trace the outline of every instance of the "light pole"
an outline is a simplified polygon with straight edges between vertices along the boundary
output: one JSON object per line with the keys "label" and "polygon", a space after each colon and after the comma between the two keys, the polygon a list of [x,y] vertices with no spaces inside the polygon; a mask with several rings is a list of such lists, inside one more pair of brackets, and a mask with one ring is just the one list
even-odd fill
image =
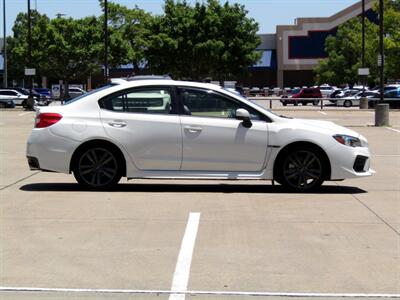
{"label": "light pole", "polygon": [[[364,70],[365,66],[365,0],[362,0],[362,67]],[[366,76],[364,76],[362,77],[363,83],[363,97],[365,97],[365,82]]]}
{"label": "light pole", "polygon": [[7,49],[6,30],[6,2],[7,1],[3,0],[3,41],[4,45],[3,50],[3,57],[4,61],[3,66],[4,64],[3,71],[4,71],[3,76],[3,87],[6,88],[8,87],[8,83],[7,85],[8,80],[8,76],[7,71],[8,73],[7,66]]}
{"label": "light pole", "polygon": [[[31,26],[31,13],[30,0],[27,0],[28,8],[28,67],[32,69],[32,45]],[[29,109],[33,109],[34,103],[32,91],[33,85],[33,78],[32,74],[30,74],[24,73],[29,76],[29,94],[27,102],[27,108]]]}
{"label": "light pole", "polygon": [[384,5],[384,1],[380,0],[379,5],[379,17],[380,35],[379,39],[380,57],[380,98],[382,104],[384,100],[384,62],[385,64],[384,55]]}
{"label": "light pole", "polygon": [[108,0],[104,0],[104,83],[107,84],[108,78]]}

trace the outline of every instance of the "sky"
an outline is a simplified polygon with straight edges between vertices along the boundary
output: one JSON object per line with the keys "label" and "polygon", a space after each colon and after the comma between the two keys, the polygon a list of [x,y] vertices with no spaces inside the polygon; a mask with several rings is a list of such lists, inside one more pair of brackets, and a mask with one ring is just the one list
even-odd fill
{"label": "sky", "polygon": [[[276,25],[287,25],[294,24],[295,19],[301,17],[325,17],[330,16],[347,7],[359,1],[356,0],[246,0],[229,0],[230,3],[237,2],[243,4],[249,12],[248,16],[255,19],[259,24],[259,33],[275,33],[276,29]],[[98,0],[30,0],[32,9],[36,8],[41,13],[53,18],[59,13],[65,14],[67,17],[78,18],[94,15],[99,15],[102,13],[99,7]],[[7,35],[11,35],[14,21],[18,13],[27,11],[27,0],[0,0],[1,37],[3,34],[3,1],[6,1],[6,29]],[[136,5],[145,10],[154,14],[162,14],[164,0],[144,0],[140,1],[130,0],[112,0],[112,1],[126,6],[132,8]],[[197,2],[194,0],[188,0],[188,2]]]}

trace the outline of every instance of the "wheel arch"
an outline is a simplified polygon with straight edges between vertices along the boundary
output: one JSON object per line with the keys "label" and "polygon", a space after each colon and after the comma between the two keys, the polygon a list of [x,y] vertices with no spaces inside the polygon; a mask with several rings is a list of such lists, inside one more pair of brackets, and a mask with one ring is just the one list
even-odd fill
{"label": "wheel arch", "polygon": [[321,155],[324,165],[326,169],[324,176],[325,180],[330,180],[331,176],[331,163],[328,156],[324,150],[318,145],[314,143],[306,141],[296,141],[298,142],[293,142],[284,146],[278,153],[274,162],[273,171],[273,177],[275,180],[278,173],[279,173],[277,168],[279,167],[282,162],[283,158],[292,150],[299,147],[309,147],[315,149]]}
{"label": "wheel arch", "polygon": [[76,163],[79,156],[77,155],[80,153],[84,150],[90,148],[88,147],[93,147],[100,146],[107,147],[113,150],[117,155],[122,168],[122,176],[126,178],[126,173],[127,163],[125,157],[123,153],[119,147],[113,143],[107,140],[99,139],[96,139],[92,140],[86,141],[77,147],[73,153],[73,154],[70,161],[69,170],[70,174],[73,170],[73,167]]}

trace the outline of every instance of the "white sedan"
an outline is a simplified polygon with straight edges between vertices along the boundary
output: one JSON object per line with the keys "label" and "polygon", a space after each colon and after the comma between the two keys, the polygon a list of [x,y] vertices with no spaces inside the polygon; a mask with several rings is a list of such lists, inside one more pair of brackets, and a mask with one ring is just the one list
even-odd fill
{"label": "white sedan", "polygon": [[326,121],[295,119],[279,116],[238,95],[216,85],[168,80],[145,80],[125,81],[121,80],[119,84],[102,88],[76,98],[62,106],[41,107],[37,111],[35,126],[27,142],[27,159],[31,169],[67,173],[73,173],[79,184],[89,189],[107,189],[117,184],[122,176],[129,179],[142,178],[209,179],[238,179],[275,180],[289,189],[297,191],[308,191],[317,188],[326,180],[338,180],[370,176],[374,172],[370,167],[370,154],[367,141],[363,136],[351,130]]}
{"label": "white sedan", "polygon": [[336,104],[338,106],[350,107],[355,106],[359,106],[360,104],[360,100],[363,96],[368,99],[379,99],[379,92],[373,91],[365,91],[365,95],[363,91],[356,93],[355,95],[337,99]]}

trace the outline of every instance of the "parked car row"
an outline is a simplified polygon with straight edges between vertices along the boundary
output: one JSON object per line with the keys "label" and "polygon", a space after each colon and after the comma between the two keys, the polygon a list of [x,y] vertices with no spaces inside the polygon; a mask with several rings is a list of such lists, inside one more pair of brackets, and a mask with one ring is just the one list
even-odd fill
{"label": "parked car row", "polygon": [[[289,91],[287,89],[287,94],[283,95],[280,100],[283,106],[290,104],[297,106],[298,104],[306,105],[310,103],[314,105],[320,105],[320,99],[327,97],[330,102],[338,106],[351,107],[360,105],[360,99],[365,97],[365,98],[369,99],[369,107],[373,107],[378,103],[380,103],[380,93],[379,89],[370,90],[361,86],[356,86],[340,89],[326,85],[318,87],[312,87],[294,88]],[[384,103],[388,103],[392,109],[400,107],[400,85],[398,84],[384,86]],[[333,92],[330,95],[329,92]]]}
{"label": "parked car row", "polygon": [[[334,103],[338,106],[351,107],[360,105],[360,99],[364,97],[368,99],[368,103],[369,107],[375,107],[376,103],[381,103],[380,98],[381,93],[378,89],[370,90],[360,91],[356,89],[350,89],[345,91],[342,97],[337,97],[337,100],[333,99],[329,100]],[[400,85],[389,85],[384,88],[384,99],[383,103],[389,104],[390,108],[396,108],[400,107]]]}
{"label": "parked car row", "polygon": [[[29,94],[30,94],[29,90],[22,88],[5,88],[0,90],[0,99],[3,107],[15,107],[16,104],[23,107],[27,107],[28,103]],[[50,97],[46,97],[33,90],[32,89],[32,93],[35,105],[44,106],[48,105],[51,101]]]}
{"label": "parked car row", "polygon": [[[12,88],[4,88],[0,89],[0,108],[13,108],[16,106],[21,106],[25,108],[28,106],[28,100],[30,93],[29,89],[18,87],[14,87]],[[50,104],[53,100],[50,89],[45,88],[35,88],[31,90],[33,97],[35,106],[46,106]],[[72,99],[88,92],[85,91],[77,87],[69,87],[69,99]]]}

